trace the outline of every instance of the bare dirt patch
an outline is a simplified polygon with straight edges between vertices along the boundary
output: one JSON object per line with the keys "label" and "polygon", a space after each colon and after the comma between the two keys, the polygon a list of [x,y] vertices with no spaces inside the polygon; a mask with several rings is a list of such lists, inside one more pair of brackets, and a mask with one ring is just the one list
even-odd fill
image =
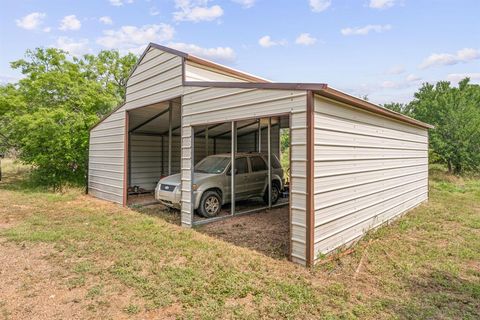
{"label": "bare dirt patch", "polygon": [[252,249],[274,258],[283,258],[288,256],[289,246],[289,212],[288,207],[281,207],[250,214],[233,217],[225,220],[211,223],[198,227],[198,231],[225,241],[235,245]]}
{"label": "bare dirt patch", "polygon": [[[6,319],[94,319],[98,318],[117,319],[145,318],[150,319],[170,318],[181,313],[181,310],[157,310],[153,312],[144,309],[142,300],[136,296],[133,290],[111,279],[106,279],[100,276],[96,277],[85,277],[68,269],[65,264],[63,258],[51,244],[16,244],[0,240],[0,314]],[[132,314],[128,312],[134,306],[138,306],[138,313]],[[72,264],[71,260],[66,264]]]}

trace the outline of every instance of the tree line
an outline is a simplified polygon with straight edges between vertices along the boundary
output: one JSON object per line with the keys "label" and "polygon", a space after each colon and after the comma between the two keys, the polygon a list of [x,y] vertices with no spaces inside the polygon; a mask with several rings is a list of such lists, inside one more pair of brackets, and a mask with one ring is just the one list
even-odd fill
{"label": "tree line", "polygon": [[480,173],[480,86],[473,84],[467,78],[459,82],[458,87],[452,86],[450,82],[442,81],[435,84],[425,83],[414,95],[414,99],[409,103],[405,104],[395,103],[385,104],[384,107],[399,112],[416,119],[430,124],[436,127],[429,131],[429,157],[430,163],[439,163],[445,165],[451,174]]}
{"label": "tree line", "polygon": [[0,151],[15,150],[20,161],[33,166],[33,178],[42,184],[57,188],[67,183],[81,184],[85,182],[88,160],[88,137],[90,128],[125,98],[125,86],[129,73],[138,58],[132,54],[122,56],[116,51],[102,51],[96,55],[85,55],[81,57],[74,57],[63,51],[51,48],[45,49],[27,50],[24,58],[11,63],[11,68],[22,72],[23,78],[16,83],[0,86]]}
{"label": "tree line", "polygon": [[[102,51],[95,55],[90,54],[79,57],[72,56],[62,50],[51,48],[39,48],[27,51],[24,58],[11,63],[12,69],[19,70],[23,75],[22,79],[15,83],[0,85],[0,153],[15,150],[19,160],[33,167],[32,177],[42,184],[56,188],[66,184],[84,184],[86,179],[88,160],[88,138],[90,128],[125,99],[125,85],[131,70],[138,59],[134,54],[122,55],[117,51]],[[460,174],[480,171],[480,86],[472,84],[466,78],[456,87],[447,82],[439,82],[435,84],[426,83],[415,93],[414,100],[407,104],[391,103],[383,106],[390,109],[436,126],[430,132],[430,161],[443,164],[453,173]],[[289,142],[282,138],[282,146]]]}

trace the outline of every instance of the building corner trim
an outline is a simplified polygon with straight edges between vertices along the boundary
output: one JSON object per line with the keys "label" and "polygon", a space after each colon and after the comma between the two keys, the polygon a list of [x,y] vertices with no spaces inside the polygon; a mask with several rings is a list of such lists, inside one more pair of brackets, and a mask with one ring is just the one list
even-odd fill
{"label": "building corner trim", "polygon": [[314,254],[314,126],[314,92],[308,89],[306,99],[307,121],[307,154],[306,171],[307,181],[306,226],[306,263],[308,267],[313,266],[315,261]]}

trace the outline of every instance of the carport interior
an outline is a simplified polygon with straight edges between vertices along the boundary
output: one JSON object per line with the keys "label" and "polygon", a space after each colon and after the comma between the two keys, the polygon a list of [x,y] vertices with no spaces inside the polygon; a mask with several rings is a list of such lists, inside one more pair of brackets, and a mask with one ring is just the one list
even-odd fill
{"label": "carport interior", "polygon": [[[193,192],[193,198],[198,208],[193,215],[193,224],[198,225],[220,220],[237,215],[256,212],[275,207],[288,205],[289,201],[288,185],[289,181],[289,148],[282,155],[281,148],[281,135],[287,134],[287,144],[289,140],[289,133],[290,119],[288,115],[263,118],[255,118],[194,126],[193,150],[195,167],[193,190],[200,189]],[[196,183],[205,172],[198,166],[203,159],[211,155],[221,156],[228,160],[227,168],[220,181],[222,188],[215,191],[219,194],[223,205],[220,212],[214,216],[210,217],[203,215],[200,209],[202,205],[202,198],[205,193],[205,189],[201,183]],[[268,200],[266,193],[271,195],[278,191],[278,199],[273,202]],[[272,166],[268,164],[269,153]],[[258,157],[259,152],[263,160]],[[231,172],[236,172],[232,177]],[[235,158],[235,163],[231,160]]]}
{"label": "carport interior", "polygon": [[127,180],[128,192],[128,204],[134,204],[138,203],[140,204],[153,201],[153,192],[160,178],[166,176],[180,172],[180,137],[181,115],[180,99],[175,99],[128,111],[128,156]]}

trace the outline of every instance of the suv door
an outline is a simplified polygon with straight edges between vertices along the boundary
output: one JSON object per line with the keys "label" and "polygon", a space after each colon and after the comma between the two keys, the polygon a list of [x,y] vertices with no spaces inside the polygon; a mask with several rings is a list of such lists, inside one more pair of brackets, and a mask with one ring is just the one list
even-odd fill
{"label": "suv door", "polygon": [[[235,160],[236,175],[235,178],[235,198],[237,201],[245,198],[249,196],[248,180],[249,174],[249,169],[248,162],[246,157],[240,157]],[[231,181],[231,166],[228,172],[228,189],[230,189]]]}
{"label": "suv door", "polygon": [[264,159],[260,156],[251,156],[250,159],[250,163],[251,171],[249,180],[250,182],[249,189],[251,194],[257,196],[263,196],[263,193],[268,176],[267,165]]}

